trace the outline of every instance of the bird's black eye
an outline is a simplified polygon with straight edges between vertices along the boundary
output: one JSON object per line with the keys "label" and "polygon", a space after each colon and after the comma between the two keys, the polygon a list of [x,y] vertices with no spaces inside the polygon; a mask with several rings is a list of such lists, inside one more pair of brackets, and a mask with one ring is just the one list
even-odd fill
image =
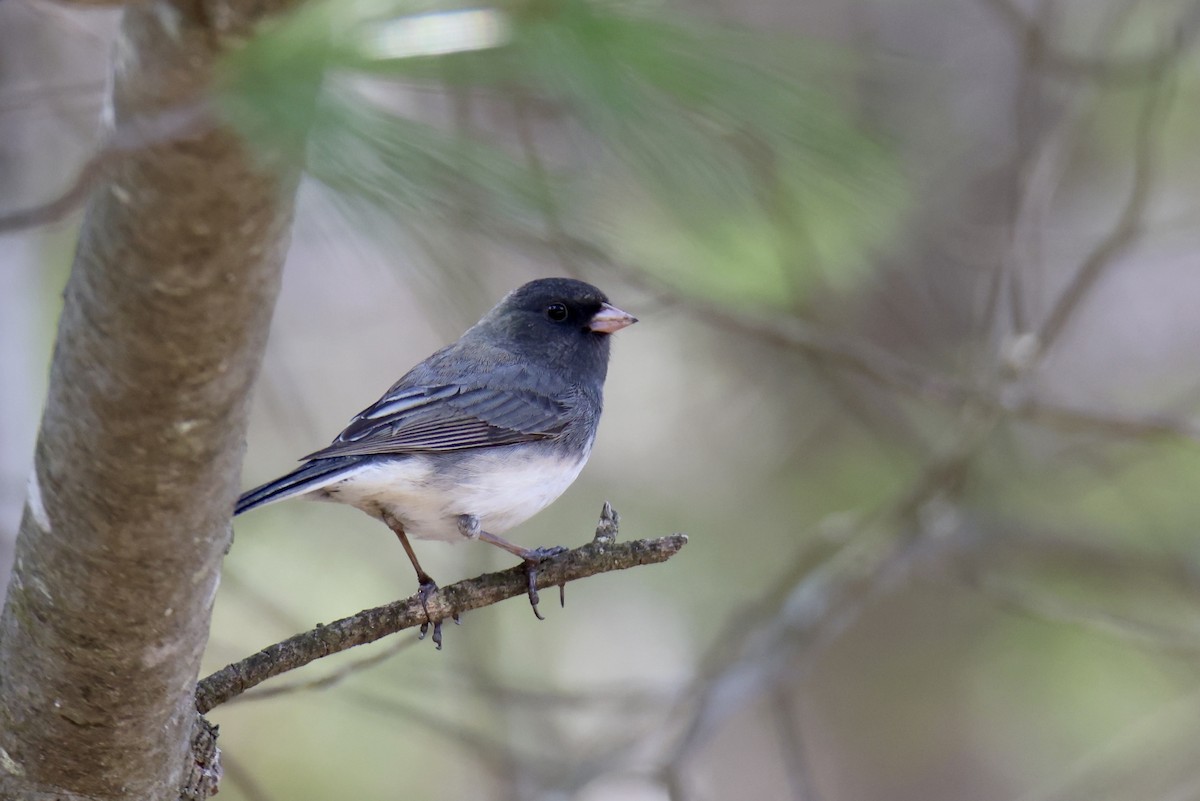
{"label": "bird's black eye", "polygon": [[567,319],[568,315],[568,309],[563,303],[551,303],[546,309],[545,313],[547,318],[554,322],[561,322]]}

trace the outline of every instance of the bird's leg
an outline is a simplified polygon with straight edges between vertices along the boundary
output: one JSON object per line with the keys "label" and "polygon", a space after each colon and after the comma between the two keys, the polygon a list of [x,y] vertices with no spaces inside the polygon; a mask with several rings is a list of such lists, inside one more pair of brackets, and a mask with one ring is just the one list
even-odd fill
{"label": "bird's leg", "polygon": [[[409,541],[402,523],[390,515],[384,515],[384,521],[397,536],[416,572],[419,584],[417,597],[426,613],[426,622],[421,625],[419,631],[419,639],[423,639],[428,632],[431,625],[433,630],[432,639],[439,651],[442,647],[442,628],[440,619],[436,621],[432,620],[427,607],[427,602],[432,595],[439,588],[432,578],[423,570]],[[453,618],[456,624],[460,622],[457,613]]]}
{"label": "bird's leg", "polygon": [[[538,610],[539,598],[536,583],[538,565],[543,561],[569,550],[562,546],[556,546],[531,549],[527,549],[510,542],[503,538],[478,528],[478,523],[476,519],[475,526],[478,531],[478,538],[503,549],[524,560],[526,573],[528,581],[528,596],[535,616],[540,620],[544,619]],[[560,584],[560,602],[565,603],[564,589]],[[460,517],[460,531],[462,526]]]}
{"label": "bird's leg", "polygon": [[[540,561],[568,550],[560,545],[549,548],[529,549],[523,548],[482,530],[478,519],[475,515],[463,514],[458,517],[458,530],[465,538],[473,540],[480,539],[503,548],[525,560],[528,576],[530,598],[534,613],[539,619],[544,619],[537,610],[539,599],[536,586],[536,567]],[[560,605],[565,607],[565,584],[560,584]]]}

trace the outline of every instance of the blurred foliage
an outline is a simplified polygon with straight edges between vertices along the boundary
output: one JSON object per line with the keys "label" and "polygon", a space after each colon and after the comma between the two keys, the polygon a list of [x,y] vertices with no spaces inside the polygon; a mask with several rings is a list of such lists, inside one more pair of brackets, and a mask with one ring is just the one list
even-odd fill
{"label": "blurred foliage", "polygon": [[[614,257],[653,268],[694,293],[772,303],[799,303],[810,289],[830,283],[845,289],[863,275],[868,256],[895,224],[904,206],[902,184],[890,153],[836,100],[832,89],[855,80],[855,64],[847,54],[815,42],[711,23],[646,3],[524,2],[470,10],[447,4],[376,1],[362,4],[313,2],[230,55],[223,68],[220,100],[229,118],[261,149],[290,151],[307,135],[307,172],[343,196],[390,209],[402,226],[463,225],[462,205],[469,205],[468,224],[499,239],[536,240],[547,216],[563,229],[551,235],[589,241],[600,235]],[[518,115],[547,105],[570,117],[572,132],[595,139],[609,156],[601,165],[557,165],[547,170],[540,155],[487,144],[460,124],[438,124],[395,112],[381,96],[380,79],[406,92],[476,93],[487,102],[512,105]],[[467,50],[406,54],[388,33],[405,25],[435,25]],[[324,85],[316,105],[304,101]]]}

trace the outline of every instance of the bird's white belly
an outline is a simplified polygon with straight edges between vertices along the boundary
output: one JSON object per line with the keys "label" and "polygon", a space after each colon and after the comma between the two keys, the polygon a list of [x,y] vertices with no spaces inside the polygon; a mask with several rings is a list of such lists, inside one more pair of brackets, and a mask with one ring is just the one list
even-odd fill
{"label": "bird's white belly", "polygon": [[576,478],[586,461],[586,454],[574,460],[552,454],[530,456],[513,452],[507,447],[474,452],[448,464],[442,456],[411,455],[398,460],[371,460],[342,480],[314,492],[311,497],[346,503],[379,518],[389,515],[401,522],[410,538],[456,541],[463,537],[457,524],[461,515],[473,515],[479,520],[481,529],[499,535],[527,520],[559,497]]}

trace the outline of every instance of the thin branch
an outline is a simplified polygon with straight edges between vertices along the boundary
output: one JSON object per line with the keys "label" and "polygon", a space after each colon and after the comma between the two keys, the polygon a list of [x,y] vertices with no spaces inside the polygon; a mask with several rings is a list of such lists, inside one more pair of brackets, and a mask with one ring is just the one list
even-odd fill
{"label": "thin branch", "polygon": [[355,691],[349,698],[370,712],[401,718],[420,728],[424,732],[444,739],[448,745],[461,748],[472,753],[479,761],[480,766],[497,778],[505,775],[513,764],[527,765],[530,769],[544,772],[547,766],[546,760],[520,753],[512,741],[487,735],[474,728],[450,720],[446,717],[424,711],[410,703],[378,694]]}
{"label": "thin branch", "polygon": [[738,630],[731,646],[721,643],[701,661],[705,667],[694,683],[694,704],[681,708],[682,733],[666,758],[669,764],[679,764],[688,754],[692,754],[716,725],[743,708],[746,701],[761,691],[776,686],[784,674],[793,682],[800,681],[827,647],[856,620],[867,606],[893,590],[928,549],[942,549],[947,538],[928,535],[922,512],[939,498],[954,497],[960,492],[973,461],[999,421],[995,416],[962,419],[953,443],[930,461],[907,489],[831,543],[824,543],[802,554],[792,575],[780,583],[749,612],[737,615],[730,620],[765,620],[763,624]]}
{"label": "thin branch", "polygon": [[[1012,182],[1010,203],[1005,220],[1009,244],[995,272],[984,318],[984,332],[1002,333],[995,324],[998,318],[1002,284],[1006,284],[1011,326],[1009,330],[1018,336],[1032,329],[1027,301],[1022,290],[1022,273],[1019,266],[1040,268],[1043,227],[1070,160],[1070,149],[1076,144],[1086,111],[1094,105],[1094,96],[1104,87],[1092,86],[1075,92],[1052,119],[1041,109],[1051,95],[1045,67],[1050,11],[1054,6],[1046,5],[1041,10],[1037,37],[1023,36],[1018,43],[1023,55],[1018,65],[1017,89],[1013,99],[1015,153],[1009,171]],[[1024,367],[1014,349],[1015,342],[1005,347],[1005,361],[1018,370]],[[1110,23],[1111,35],[1115,36],[1118,26]]]}
{"label": "thin branch", "polygon": [[1062,332],[1078,305],[1090,291],[1106,268],[1120,255],[1135,243],[1140,233],[1156,166],[1157,146],[1161,140],[1164,126],[1160,124],[1174,96],[1175,82],[1164,67],[1162,74],[1163,85],[1149,89],[1145,103],[1136,122],[1133,173],[1129,194],[1114,226],[1087,256],[1069,285],[1060,296],[1039,331],[1037,341],[1041,352],[1046,351]]}
{"label": "thin branch", "polygon": [[364,658],[350,663],[324,676],[308,681],[302,681],[266,688],[231,699],[232,702],[257,701],[297,692],[326,689],[340,683],[350,676],[383,663],[402,651],[406,650],[416,644],[417,640],[410,639],[398,641],[388,648]]}
{"label": "thin branch", "polygon": [[[1200,633],[1192,626],[1181,623],[1154,622],[1144,613],[1117,612],[1104,608],[1138,588],[1152,588],[1156,594],[1168,595],[1184,609],[1192,610],[1200,597],[1200,575],[1194,562],[1171,554],[1143,553],[1104,544],[1084,533],[1072,537],[1041,531],[1033,533],[1013,529],[1012,524],[1004,524],[1002,537],[994,530],[964,532],[956,546],[959,569],[952,574],[964,584],[1011,612],[1023,614],[1047,622],[1070,625],[1193,660],[1200,651]],[[1035,580],[1038,575],[1083,575],[1101,592],[1095,601],[1082,600],[1068,593],[1044,589]]]}
{"label": "thin branch", "polygon": [[[1097,787],[1111,787],[1115,771],[1124,772],[1131,763],[1130,758],[1149,752],[1160,754],[1177,739],[1176,733],[1195,720],[1200,707],[1200,688],[1194,688],[1186,693],[1169,699],[1115,731],[1107,739],[1073,759],[1060,762],[1051,776],[1016,797],[1017,801],[1058,801],[1095,797]],[[1130,797],[1148,797],[1144,792],[1133,792]],[[1139,780],[1138,785],[1144,785],[1144,780]]]}
{"label": "thin branch", "polygon": [[30,207],[0,214],[0,234],[56,222],[82,205],[91,190],[115,163],[131,154],[149,147],[199,135],[211,129],[214,123],[209,105],[205,102],[198,102],[122,123],[111,135],[106,145],[88,159],[65,190],[52,200]]}
{"label": "thin branch", "polygon": [[714,325],[735,330],[800,351],[813,358],[827,360],[830,365],[857,373],[880,384],[916,398],[954,407],[970,406],[986,414],[998,413],[1061,431],[1099,434],[1118,438],[1173,437],[1200,442],[1200,426],[1192,421],[1153,413],[1135,416],[1101,410],[1092,410],[1046,402],[1035,398],[1007,396],[911,362],[865,340],[851,338],[825,331],[796,318],[760,319],[738,314],[697,299],[687,298],[703,319]]}
{"label": "thin branch", "polygon": [[972,583],[974,588],[1004,609],[1039,621],[1068,625],[1109,637],[1174,655],[1193,658],[1200,653],[1200,640],[1195,632],[1175,626],[1164,626],[1099,609],[1094,606],[1069,600],[1031,586],[1022,586],[1002,581],[988,580]]}
{"label": "thin branch", "polygon": [[[586,689],[545,688],[503,682],[475,669],[464,674],[452,673],[439,677],[438,685],[450,680],[455,692],[502,695],[511,703],[534,707],[588,710],[593,713],[619,715],[647,713],[671,703],[678,695],[672,690],[643,686],[628,686],[627,680],[604,684],[591,681]],[[433,689],[434,684],[430,676],[415,676],[410,680]]]}
{"label": "thin branch", "polygon": [[1136,439],[1148,437],[1178,438],[1200,443],[1200,425],[1192,421],[1155,414],[1149,414],[1133,417],[1116,412],[1096,411],[1041,402],[1036,400],[1010,402],[1003,400],[988,400],[983,406],[1002,410],[1017,418],[1060,431],[1098,434],[1123,439]]}
{"label": "thin branch", "polygon": [[[1090,410],[1043,401],[1033,397],[997,394],[994,390],[909,361],[867,340],[832,332],[795,317],[779,316],[768,318],[742,313],[684,292],[654,279],[651,271],[619,261],[599,245],[577,237],[569,237],[567,243],[575,257],[613,271],[666,304],[687,306],[692,317],[716,327],[735,331],[800,352],[815,360],[826,360],[831,367],[857,373],[885,387],[915,398],[955,408],[970,406],[985,414],[1001,413],[1053,429],[1126,438],[1161,436],[1200,441],[1200,423],[1153,413],[1135,417],[1102,410]],[[525,247],[552,248],[545,240],[511,236],[509,240]]]}
{"label": "thin branch", "polygon": [[[423,606],[416,596],[380,607],[370,609],[272,645],[245,659],[222,669],[199,682],[196,693],[197,708],[203,714],[267,680],[321,658],[427,622],[426,608],[431,619],[444,619],[527,593],[527,575],[523,565],[508,570],[484,575],[441,588]],[[537,587],[543,589],[601,573],[665,561],[677,553],[687,542],[686,534],[676,534],[656,539],[614,543],[604,531],[598,530],[594,541],[543,563],[537,571]]]}
{"label": "thin branch", "polygon": [[811,776],[811,768],[806,757],[806,745],[799,716],[798,704],[784,682],[779,682],[769,691],[771,721],[780,745],[780,754],[794,801],[818,801],[819,797]]}
{"label": "thin branch", "polygon": [[240,760],[228,751],[223,749],[221,755],[221,762],[224,778],[233,785],[239,788],[248,801],[273,801],[273,797],[259,781],[249,767],[243,765]]}
{"label": "thin branch", "polygon": [[1109,84],[1131,84],[1154,79],[1168,66],[1175,61],[1181,51],[1191,46],[1200,35],[1200,3],[1194,3],[1181,14],[1169,43],[1159,49],[1136,56],[1100,58],[1065,51],[1048,42],[1038,23],[1032,19],[1012,0],[982,0],[983,5],[992,10],[1009,28],[1014,39],[1036,46],[1042,55],[1041,65],[1046,71],[1067,77]]}
{"label": "thin branch", "polygon": [[8,89],[0,95],[0,116],[18,111],[26,113],[31,109],[57,110],[57,104],[69,99],[94,99],[94,105],[98,106],[103,102],[102,94],[107,85],[102,81],[88,81],[75,84],[21,87]]}

